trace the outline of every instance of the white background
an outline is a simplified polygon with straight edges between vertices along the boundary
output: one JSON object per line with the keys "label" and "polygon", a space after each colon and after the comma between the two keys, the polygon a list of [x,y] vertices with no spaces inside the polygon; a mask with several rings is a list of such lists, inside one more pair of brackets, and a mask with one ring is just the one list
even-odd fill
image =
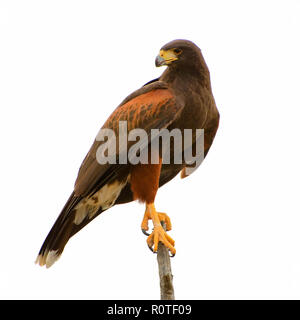
{"label": "white background", "polygon": [[155,68],[154,59],[161,46],[175,38],[185,38],[193,41],[201,48],[210,70],[214,95],[221,115],[220,127],[213,146],[201,167],[189,178],[182,180],[178,177],[158,191],[156,209],[169,213],[173,224],[171,235],[176,241],[177,255],[172,261],[176,299],[300,299],[299,118],[300,1],[63,1],[0,1],[0,118],[1,150],[0,183],[1,192],[0,219],[0,299],[159,299],[159,283],[156,257],[147,249],[145,237],[139,229],[145,207],[137,203],[116,206],[100,216],[69,241],[60,260],[50,269],[41,268],[34,263],[38,250],[72,190],[79,166],[104,121],[125,96],[162,73],[162,68]]}

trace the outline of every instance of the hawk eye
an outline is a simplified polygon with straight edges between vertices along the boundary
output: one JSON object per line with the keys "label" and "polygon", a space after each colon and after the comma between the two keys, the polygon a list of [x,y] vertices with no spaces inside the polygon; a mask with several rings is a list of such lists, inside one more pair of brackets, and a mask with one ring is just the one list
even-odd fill
{"label": "hawk eye", "polygon": [[182,50],[177,48],[173,50],[175,54],[179,55],[180,53],[181,55]]}

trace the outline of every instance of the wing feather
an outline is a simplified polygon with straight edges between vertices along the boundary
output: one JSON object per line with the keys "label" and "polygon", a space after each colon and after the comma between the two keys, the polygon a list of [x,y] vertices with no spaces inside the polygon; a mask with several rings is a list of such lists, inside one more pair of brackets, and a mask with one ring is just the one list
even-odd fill
{"label": "wing feather", "polygon": [[[119,130],[119,121],[127,121],[127,135],[130,130],[138,128],[144,129],[149,136],[151,129],[158,129],[165,128],[171,124],[179,115],[182,109],[182,105],[177,101],[172,92],[167,86],[159,81],[156,81],[136,91],[123,101],[115,110],[103,125],[102,129],[112,129],[118,141],[120,133]],[[90,194],[98,190],[105,184],[118,176],[118,173],[124,165],[112,164],[107,164],[103,165],[99,164],[96,158],[96,154],[99,147],[103,142],[95,140],[90,150],[84,160],[80,168],[76,182],[74,191],[76,195],[85,196]],[[129,149],[131,143],[128,143],[127,150]],[[118,157],[118,153],[116,149],[116,157]]]}

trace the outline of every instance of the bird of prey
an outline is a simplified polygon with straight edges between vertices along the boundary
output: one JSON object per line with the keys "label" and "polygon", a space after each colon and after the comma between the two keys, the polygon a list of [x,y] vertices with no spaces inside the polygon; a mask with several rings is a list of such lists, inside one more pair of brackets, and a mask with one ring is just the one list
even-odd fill
{"label": "bird of prey", "polygon": [[[188,176],[187,169],[190,165],[186,160],[176,164],[172,155],[169,163],[164,163],[160,144],[156,152],[159,158],[157,162],[135,163],[122,163],[117,161],[113,163],[101,163],[97,155],[97,151],[104,142],[95,139],[79,170],[74,189],[41,247],[36,261],[39,265],[49,267],[60,257],[68,240],[101,213],[115,205],[137,200],[145,204],[145,211],[141,226],[143,232],[148,235],[147,243],[152,252],[157,252],[159,242],[163,243],[169,250],[171,255],[175,255],[174,241],[167,233],[171,228],[170,218],[164,213],[157,212],[154,203],[158,188],[170,181],[181,171],[181,178]],[[128,96],[113,112],[104,124],[102,129],[111,129],[119,139],[124,132],[119,131],[118,124],[122,121],[127,121],[127,131],[134,129],[143,129],[149,138],[151,129],[178,129],[182,132],[186,129],[204,129],[204,158],[208,152],[212,144],[219,125],[219,113],[213,96],[211,87],[210,74],[200,49],[193,42],[179,39],[169,42],[161,48],[155,62],[156,66],[168,66],[160,77],[149,82]],[[147,234],[149,219],[153,224],[153,230],[151,234]],[[196,141],[195,134],[193,133],[190,147],[194,150]],[[165,221],[166,231],[162,228],[161,221]],[[116,158],[121,157],[116,149]],[[131,146],[128,142],[125,152]],[[150,160],[150,151],[151,145],[148,151]]]}

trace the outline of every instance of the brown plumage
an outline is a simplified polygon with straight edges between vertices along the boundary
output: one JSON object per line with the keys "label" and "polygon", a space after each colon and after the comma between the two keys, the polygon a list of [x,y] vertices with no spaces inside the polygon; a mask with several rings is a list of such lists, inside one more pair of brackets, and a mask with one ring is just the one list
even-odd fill
{"label": "brown plumage", "polygon": [[142,202],[146,202],[147,204],[154,203],[155,196],[159,187],[159,181],[162,163],[162,159],[158,159],[160,160],[158,164],[139,164],[132,166],[131,171],[130,182],[131,190],[133,194],[133,200],[139,200]]}
{"label": "brown plumage", "polygon": [[[95,140],[84,160],[79,170],[74,189],[70,197],[46,238],[38,255],[37,262],[41,265],[51,266],[61,254],[68,240],[82,228],[102,212],[116,204],[138,200],[146,203],[146,209],[141,229],[147,230],[149,218],[153,222],[154,230],[147,240],[148,245],[156,253],[158,241],[163,242],[170,250],[175,255],[174,241],[161,229],[160,220],[166,220],[168,230],[172,229],[169,217],[155,211],[154,200],[158,188],[172,179],[181,171],[181,177],[187,177],[186,168],[190,165],[184,162],[180,164],[174,164],[174,159],[171,152],[171,164],[161,163],[163,156],[161,149],[155,151],[160,158],[159,164],[108,164],[100,164],[97,160],[97,149],[105,142]],[[218,128],[219,116],[212,93],[209,72],[200,50],[195,44],[186,40],[175,40],[165,45],[156,60],[156,66],[167,65],[168,67],[159,78],[151,81],[127,97],[115,110],[107,120],[102,128],[112,129],[115,133],[117,138],[124,133],[119,132],[119,121],[128,121],[127,134],[130,130],[141,128],[146,131],[149,143],[151,129],[193,129],[193,138],[191,147],[195,148],[195,129],[204,129],[204,157],[208,153]],[[132,146],[133,142],[128,141],[126,152]],[[117,151],[115,155],[117,160],[122,156]],[[175,144],[171,145],[172,152]]]}

